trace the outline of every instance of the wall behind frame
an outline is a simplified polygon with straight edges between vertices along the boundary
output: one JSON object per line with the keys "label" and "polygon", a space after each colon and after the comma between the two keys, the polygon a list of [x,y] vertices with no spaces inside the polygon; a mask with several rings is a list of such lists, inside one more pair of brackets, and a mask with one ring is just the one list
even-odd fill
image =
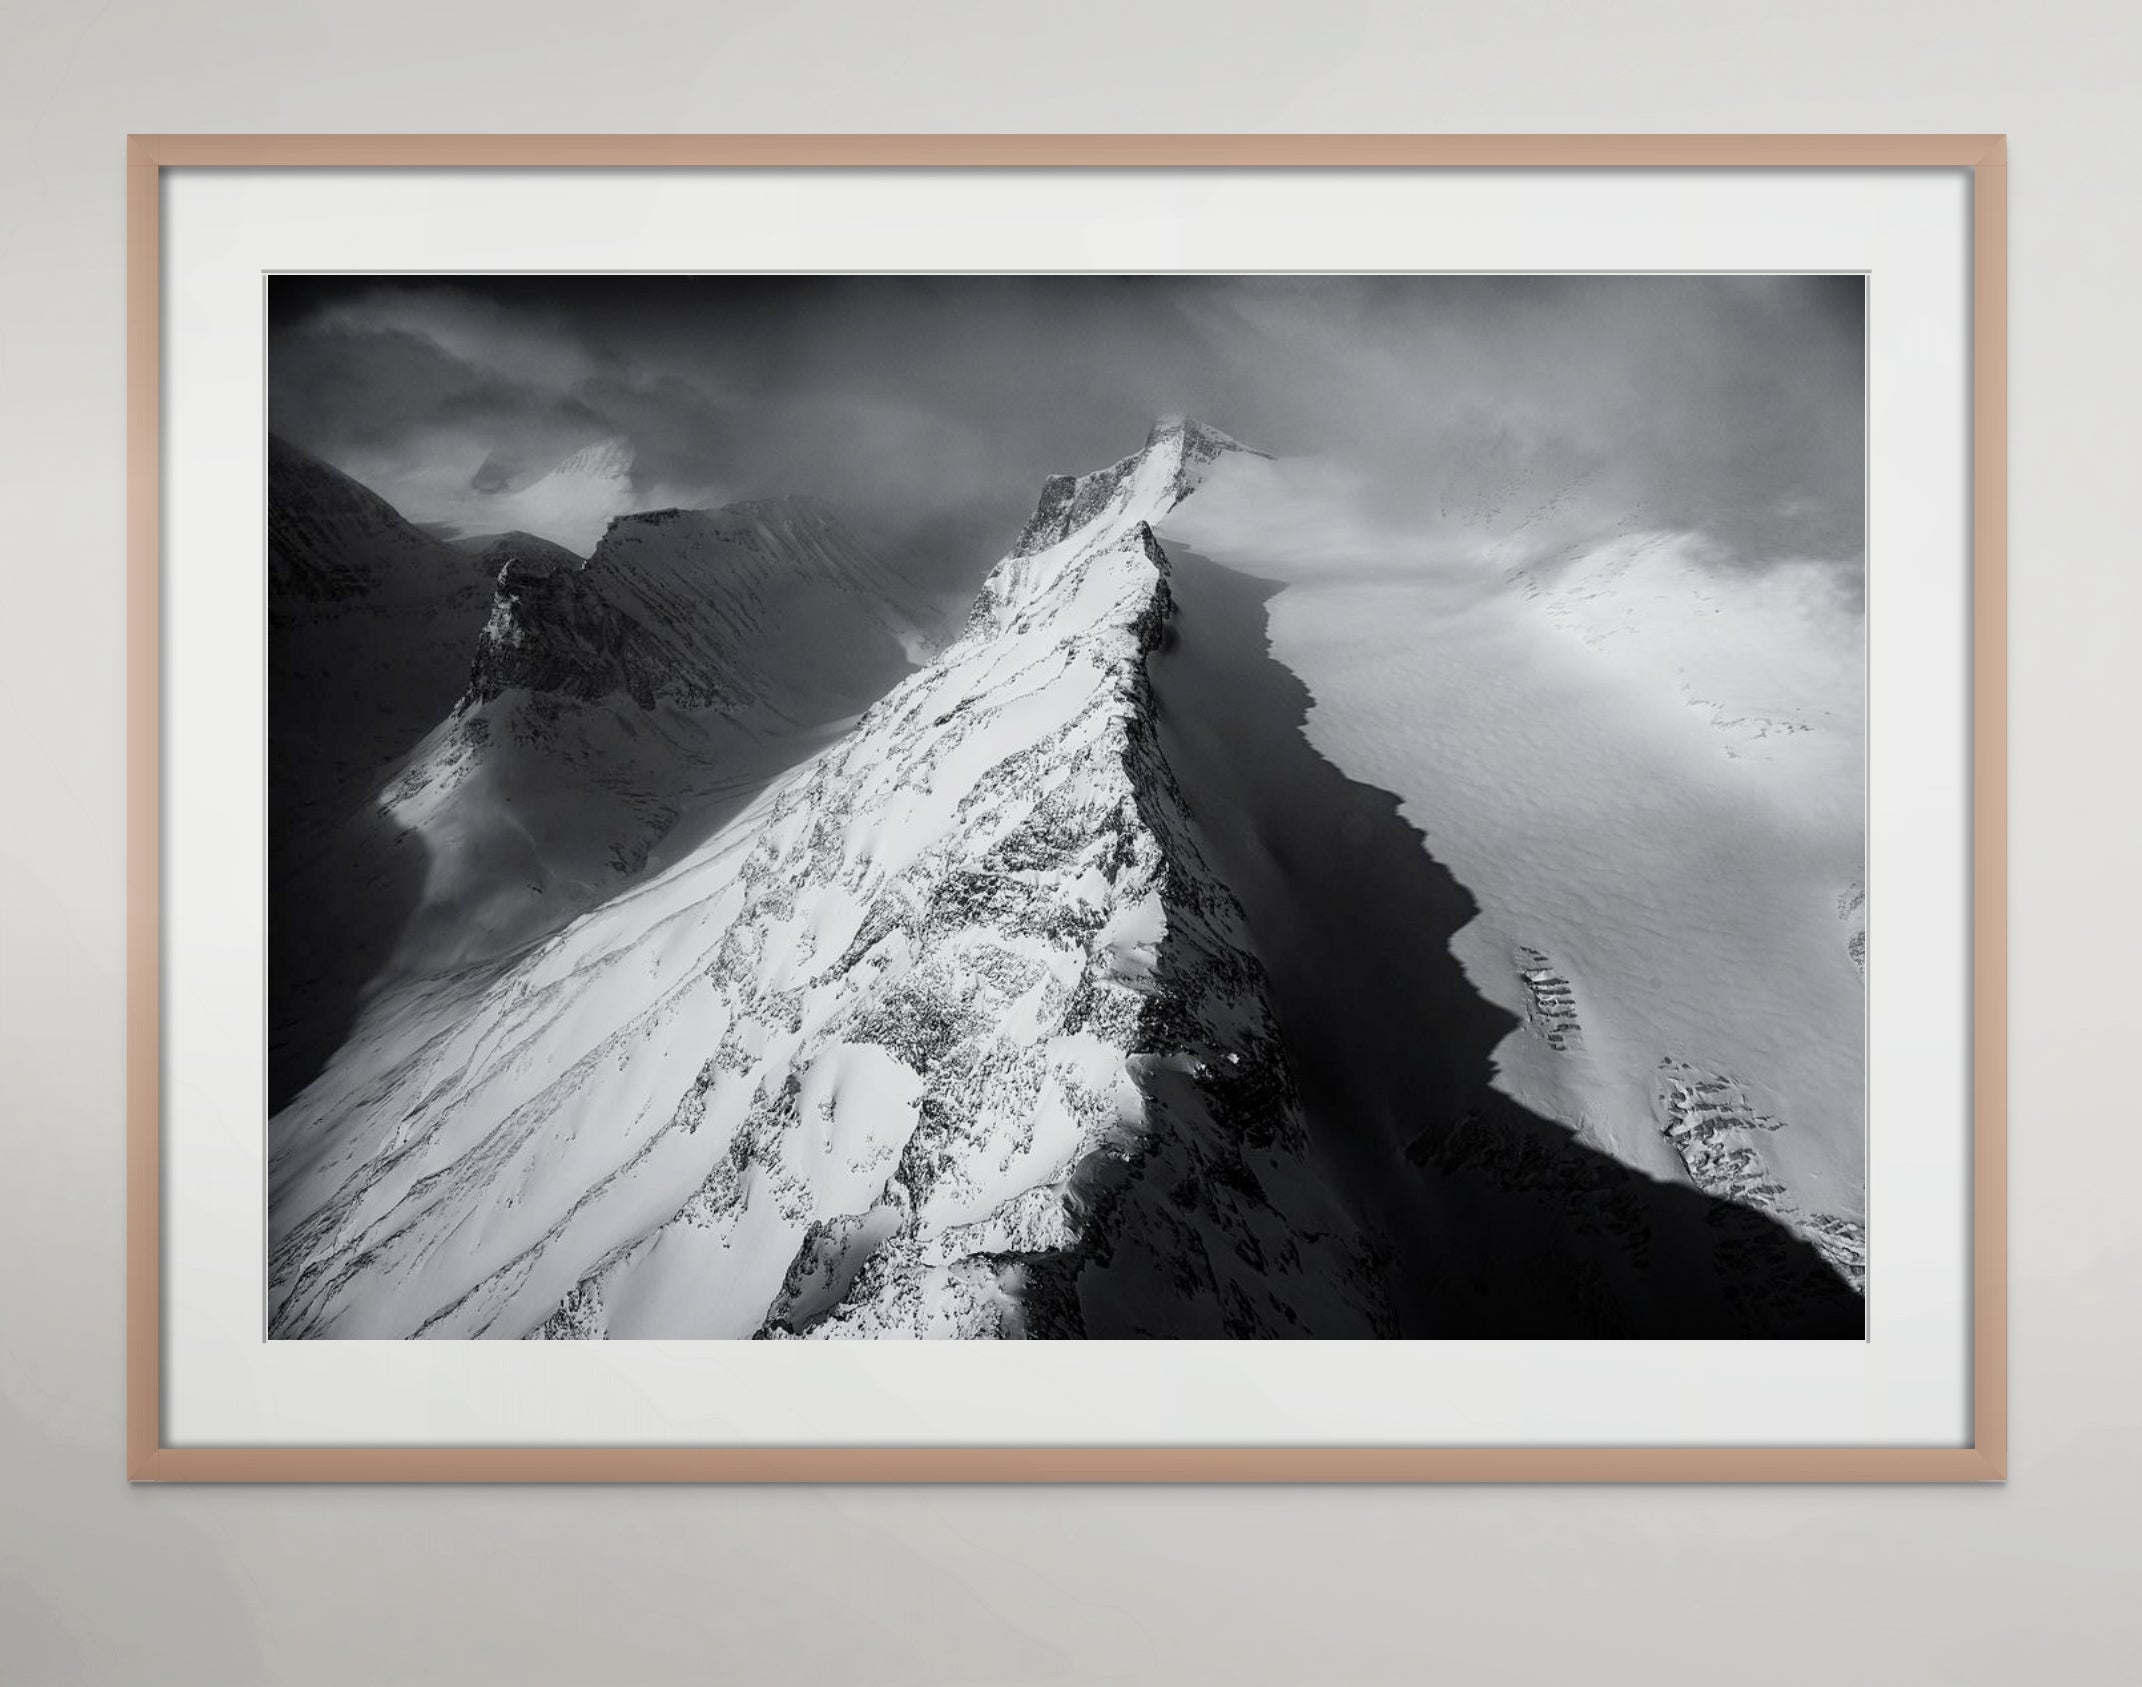
{"label": "wall behind frame", "polygon": [[[2127,860],[2142,812],[2125,771],[2141,708],[2124,680],[2142,599],[2123,491],[2142,452],[2130,286],[2142,249],[2128,205],[2139,153],[2126,92],[2142,55],[2142,21],[2078,0],[2024,7],[1823,1],[1744,19],[1707,0],[1636,0],[1605,13],[1575,8],[1107,0],[1021,11],[954,0],[761,6],[475,0],[449,12],[403,0],[354,7],[262,0],[75,8],[16,0],[1,61],[0,528],[6,539],[0,810],[0,1488],[0,1683],[824,1683],[1539,1680],[1804,1682],[1810,1672],[1889,1682],[2119,1681],[2142,1632],[2125,1594],[2142,1566],[2134,1303],[2142,1285],[2127,1003],[2085,980],[2141,937]],[[130,1490],[121,1479],[122,156],[128,130],[2007,130],[2013,186],[2013,1461],[2007,1490]]]}

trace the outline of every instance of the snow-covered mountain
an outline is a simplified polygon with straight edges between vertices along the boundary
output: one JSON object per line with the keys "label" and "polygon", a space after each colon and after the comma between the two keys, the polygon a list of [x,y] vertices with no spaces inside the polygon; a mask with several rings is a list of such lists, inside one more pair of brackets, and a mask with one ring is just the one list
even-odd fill
{"label": "snow-covered mountain", "polygon": [[[1635,1172],[1494,1087],[1491,1053],[1520,1022],[1475,992],[1448,950],[1479,907],[1424,851],[1390,793],[1359,783],[1308,747],[1308,693],[1267,649],[1264,582],[1165,551],[1152,530],[1247,451],[1213,429],[1175,419],[1109,470],[1048,481],[1033,520],[985,585],[959,638],[682,858],[509,961],[414,979],[371,1002],[346,1048],[271,1127],[271,1328],[278,1336],[1171,1336],[1857,1333],[1858,1300],[1805,1242],[1748,1208]],[[464,718],[513,695],[703,710],[798,672],[791,659],[728,646],[687,604],[559,571],[517,582],[509,568]],[[613,529],[621,576],[665,522]],[[607,622],[619,603],[649,609],[638,633]],[[1567,1016],[1543,959],[1539,1011]]]}
{"label": "snow-covered mountain", "polygon": [[614,894],[650,866],[679,858],[772,776],[792,765],[934,651],[941,618],[904,579],[865,549],[820,501],[768,498],[709,511],[663,510],[617,519],[584,565],[563,548],[507,534],[484,548],[482,559],[499,563],[491,612],[471,654],[467,691],[381,792],[381,810],[425,851],[426,883],[396,956],[399,968],[430,971],[506,955]]}
{"label": "snow-covered mountain", "polygon": [[611,517],[636,505],[633,477],[635,453],[628,440],[605,438],[591,443],[544,469],[501,474],[489,462],[480,468],[462,497],[447,505],[461,519],[547,534],[567,546],[589,547]]}
{"label": "snow-covered mountain", "polygon": [[601,909],[465,1000],[436,1035],[437,1003],[381,1025],[276,1124],[274,1328],[284,1335],[684,1335],[1093,1333],[1284,1333],[1291,1327],[1373,1334],[1383,1314],[1372,1274],[1304,1163],[1300,1122],[1231,903],[1197,864],[1154,741],[1144,662],[1167,618],[1166,566],[1148,527],[1231,441],[1178,424],[1114,470],[1105,506],[1074,533],[1007,558],[985,586],[963,638],[675,871]]}

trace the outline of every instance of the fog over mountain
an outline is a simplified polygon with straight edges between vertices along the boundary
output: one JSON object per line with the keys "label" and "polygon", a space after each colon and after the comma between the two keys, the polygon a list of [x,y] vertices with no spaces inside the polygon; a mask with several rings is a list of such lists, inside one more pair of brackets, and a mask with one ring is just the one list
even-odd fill
{"label": "fog over mountain", "polygon": [[1113,458],[1155,415],[1189,412],[1281,455],[1326,458],[1356,478],[1356,520],[1403,530],[1413,546],[1463,540],[1447,509],[1451,470],[1498,473],[1518,464],[1560,484],[1582,480],[1563,522],[1642,508],[1657,526],[1700,534],[1713,564],[1749,568],[1792,557],[1858,568],[1862,519],[1862,290],[1858,277],[498,277],[452,278],[280,277],[271,282],[271,418],[274,431],[369,485],[412,521],[458,534],[525,529],[586,554],[611,516],[666,504],[699,507],[806,491],[834,502],[865,540],[918,581],[971,591],[1025,515],[1042,476]]}

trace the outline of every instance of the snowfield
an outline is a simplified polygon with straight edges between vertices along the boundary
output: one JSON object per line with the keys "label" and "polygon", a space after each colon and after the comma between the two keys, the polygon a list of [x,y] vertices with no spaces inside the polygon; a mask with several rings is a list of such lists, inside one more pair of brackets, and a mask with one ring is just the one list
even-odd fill
{"label": "snowfield", "polygon": [[[1864,1250],[1863,687],[1860,619],[1830,567],[1802,560],[1741,577],[1707,565],[1691,536],[1640,528],[1575,545],[1534,511],[1553,496],[1544,489],[1437,536],[1363,528],[1342,479],[1315,464],[1235,460],[1163,527],[1164,538],[1269,581],[1272,653],[1314,693],[1307,736],[1339,768],[1399,796],[1402,812],[1481,906],[1452,942],[1474,988],[1520,1021],[1494,1051],[1499,1088],[1641,1170],[1753,1202],[1805,1231],[1856,1277]],[[1693,1127],[1675,1099],[1690,1071],[1718,1088]],[[1730,1143],[1731,1177],[1715,1149],[1691,1157],[1689,1131]]]}
{"label": "snowfield", "polygon": [[[570,569],[518,590],[508,568],[469,697],[421,747],[393,801],[436,863],[474,851],[426,962],[376,987],[341,1050],[271,1125],[270,1330],[279,1337],[1858,1335],[1862,1220],[1857,675],[1819,564],[1732,583],[1674,536],[1635,531],[1561,555],[1551,520],[1517,546],[1489,520],[1449,555],[1365,527],[1328,471],[1266,460],[1201,424],[1170,419],[1110,469],[1052,480],[956,639],[933,656],[886,581],[854,580],[863,644],[905,626],[926,661],[805,761],[550,936],[472,906],[502,878],[457,811],[499,827],[503,798],[470,799],[507,727],[468,747],[466,725],[573,698],[572,782],[653,795],[717,685],[767,703],[806,662],[681,586],[693,554],[669,549],[593,605]],[[536,862],[590,847],[560,799],[524,843]],[[621,628],[609,610],[632,596],[668,605]]]}

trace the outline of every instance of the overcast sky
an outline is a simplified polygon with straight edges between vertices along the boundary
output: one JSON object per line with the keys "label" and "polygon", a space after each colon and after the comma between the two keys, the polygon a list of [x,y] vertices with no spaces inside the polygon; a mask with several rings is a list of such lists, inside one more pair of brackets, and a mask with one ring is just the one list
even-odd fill
{"label": "overcast sky", "polygon": [[[1155,415],[1188,412],[1274,454],[1328,457],[1350,469],[1379,518],[1431,528],[1456,497],[1492,497],[1498,484],[1575,488],[1590,511],[1704,534],[1722,567],[1806,557],[1856,566],[1862,547],[1863,286],[1857,277],[1304,277],[669,277],[277,278],[271,282],[270,426],[372,486],[412,519],[470,533],[527,525],[585,552],[610,516],[632,509],[804,492],[831,499],[865,537],[931,584],[971,586],[1017,533],[1046,474],[1098,468],[1138,446]],[[593,473],[543,479],[562,458],[615,440]]]}

